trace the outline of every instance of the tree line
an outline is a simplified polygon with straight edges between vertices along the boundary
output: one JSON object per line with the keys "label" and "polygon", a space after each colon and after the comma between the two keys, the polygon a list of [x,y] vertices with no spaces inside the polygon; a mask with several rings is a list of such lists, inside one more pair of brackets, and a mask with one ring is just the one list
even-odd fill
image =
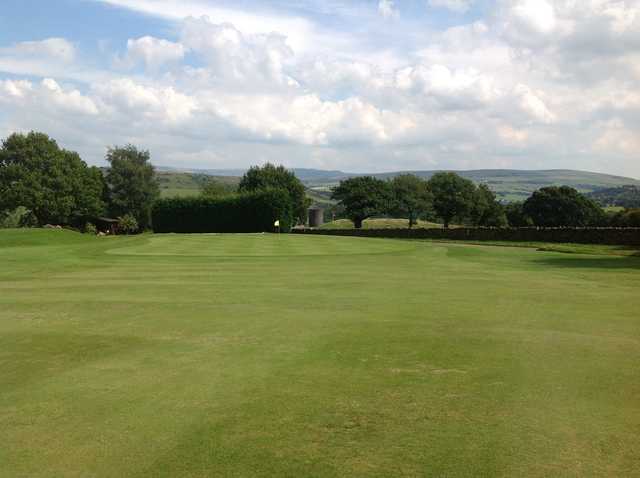
{"label": "tree line", "polygon": [[159,196],[159,189],[148,151],[140,150],[132,145],[109,148],[105,158],[110,166],[104,171],[95,166],[89,167],[77,153],[59,147],[56,141],[42,133],[32,132],[26,134],[13,134],[3,141],[0,150],[0,218],[7,226],[42,226],[48,224],[67,225],[92,231],[96,228],[91,221],[105,215],[119,218],[122,232],[135,232],[149,227],[152,205]]}
{"label": "tree line", "polygon": [[[0,150],[0,227],[41,226],[48,224],[68,225],[95,233],[94,221],[102,216],[118,217],[121,232],[137,232],[151,228],[153,208],[158,204],[160,190],[149,152],[130,145],[108,148],[105,159],[109,166],[103,169],[87,165],[77,153],[59,147],[55,140],[42,133],[33,132],[26,134],[13,134],[3,141]],[[369,176],[354,177],[343,181],[332,191],[332,197],[356,228],[361,228],[364,220],[376,216],[406,217],[411,228],[421,219],[441,222],[447,229],[451,224],[481,227],[582,227],[593,226],[640,227],[640,209],[629,209],[609,215],[592,199],[567,186],[541,188],[524,202],[501,204],[494,193],[484,184],[479,185],[452,172],[441,172],[426,180],[411,174],[402,174],[388,181]],[[277,198],[272,205],[259,205],[262,211],[286,211],[286,217],[278,217],[285,224],[304,224],[311,201],[306,195],[305,187],[295,174],[282,166],[268,165],[250,167],[236,188],[206,181],[201,196],[213,201],[226,199],[225,203],[206,205],[211,210],[231,211],[241,203],[246,211],[249,203]],[[164,204],[164,211],[184,211],[183,204]],[[266,191],[279,191],[283,194],[252,194]],[[283,196],[288,204],[285,208],[281,204]],[[245,201],[240,196],[253,195]]]}
{"label": "tree line", "polygon": [[[3,141],[0,150],[0,227],[18,227],[41,226],[49,224],[70,226],[90,232],[96,232],[95,221],[105,216],[118,218],[119,229],[123,232],[137,232],[151,229],[153,211],[160,197],[160,190],[149,152],[130,145],[109,148],[105,157],[108,167],[103,169],[87,165],[76,152],[60,148],[55,140],[43,133],[31,132],[27,134],[13,134]],[[252,209],[246,205],[251,203],[254,210],[283,210],[286,217],[278,218],[285,224],[304,222],[310,201],[306,196],[304,186],[293,173],[282,166],[267,165],[250,168],[241,180],[237,189],[210,182],[204,185],[202,196],[211,199],[227,198],[226,206],[218,205],[218,210],[229,210],[230,204],[242,205],[244,211]],[[275,190],[281,193],[256,194]],[[270,202],[274,204],[257,204],[257,201]],[[234,219],[238,223],[244,219],[239,217]],[[284,196],[287,206],[281,204]]]}
{"label": "tree line", "polygon": [[388,182],[371,176],[354,177],[343,181],[333,190],[332,198],[338,201],[344,215],[354,223],[355,228],[361,228],[365,219],[377,216],[402,217],[408,219],[409,228],[413,227],[419,218],[441,222],[446,229],[452,224],[481,227],[640,227],[640,209],[630,209],[614,213],[608,213],[592,199],[567,186],[541,188],[525,201],[506,204],[500,203],[493,192],[484,184],[479,185],[452,172],[440,172],[426,180],[411,174],[401,174]]}

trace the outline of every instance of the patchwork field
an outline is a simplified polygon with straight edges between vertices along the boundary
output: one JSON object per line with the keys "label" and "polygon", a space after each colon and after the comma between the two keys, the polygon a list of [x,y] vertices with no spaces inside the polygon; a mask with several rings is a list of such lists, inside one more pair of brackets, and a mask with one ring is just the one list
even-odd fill
{"label": "patchwork field", "polygon": [[0,231],[0,477],[353,476],[640,476],[640,258],[536,251],[532,249],[374,239],[284,235],[222,235],[95,238],[64,231]]}

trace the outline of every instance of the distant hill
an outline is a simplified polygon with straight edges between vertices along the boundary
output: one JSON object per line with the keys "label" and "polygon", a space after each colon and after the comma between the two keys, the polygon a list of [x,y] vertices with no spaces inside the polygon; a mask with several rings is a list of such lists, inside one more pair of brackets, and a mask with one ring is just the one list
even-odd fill
{"label": "distant hill", "polygon": [[603,189],[587,194],[590,197],[604,207],[640,208],[640,187],[629,185],[620,187]]}
{"label": "distant hill", "polygon": [[[590,193],[598,190],[631,186],[640,187],[640,180],[618,176],[573,170],[540,170],[536,171],[520,170],[488,170],[454,171],[477,183],[484,183],[494,190],[500,199],[507,201],[524,200],[536,190],[547,186],[569,185],[584,193]],[[170,190],[181,195],[196,194],[199,190],[203,176],[214,176],[219,180],[227,182],[239,182],[239,177],[244,174],[245,169],[184,169],[159,167],[159,176],[164,179],[163,194],[167,195]],[[312,195],[326,198],[328,191],[342,180],[351,177],[367,175],[362,173],[351,173],[335,170],[326,170],[294,168],[294,173],[310,190]],[[377,173],[371,175],[383,179],[389,179],[404,173],[412,173],[424,178],[429,178],[439,171],[397,171],[399,172]]]}

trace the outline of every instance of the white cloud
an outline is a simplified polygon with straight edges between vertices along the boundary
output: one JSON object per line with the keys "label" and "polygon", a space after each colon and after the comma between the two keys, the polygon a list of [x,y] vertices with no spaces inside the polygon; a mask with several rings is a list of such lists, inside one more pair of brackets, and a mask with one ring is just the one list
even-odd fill
{"label": "white cloud", "polygon": [[93,86],[93,92],[104,106],[104,110],[111,114],[121,113],[134,119],[151,120],[169,123],[179,123],[189,120],[197,109],[197,105],[194,97],[178,92],[172,87],[157,87],[142,85],[130,79],[124,78]]}
{"label": "white cloud", "polygon": [[[640,123],[640,0],[500,0],[492,14],[473,22],[438,31],[414,29],[415,19],[398,17],[380,32],[380,14],[397,11],[398,2],[383,1],[358,11],[357,34],[352,32],[348,48],[340,48],[328,32],[308,19],[271,14],[259,25],[260,12],[232,10],[203,1],[108,0],[145,13],[160,13],[172,19],[169,38],[143,36],[129,41],[121,62],[126,66],[143,64],[148,68],[131,71],[90,70],[69,41],[29,42],[0,49],[0,69],[13,75],[0,80],[1,130],[42,128],[99,160],[105,145],[132,141],[153,149],[155,161],[171,164],[189,161],[202,166],[242,166],[269,160],[296,166],[315,166],[357,170],[486,167],[571,167],[589,169],[617,168],[614,172],[640,175],[638,160]],[[471,2],[431,2],[463,12]],[[324,5],[323,16],[340,10],[345,2],[338,0]],[[108,44],[102,46],[105,65],[113,55]],[[375,38],[366,31],[376,28]]]}
{"label": "white cloud", "polygon": [[287,45],[286,37],[277,33],[246,35],[229,23],[217,24],[212,23],[208,17],[188,18],[183,22],[181,33],[181,42],[188,48],[203,58],[207,65],[205,72],[211,81],[226,82],[230,88],[249,82],[253,84],[263,83],[271,83],[279,85],[290,85],[294,81],[285,73],[285,65],[294,55],[293,50]]}
{"label": "white cloud", "polygon": [[458,13],[464,13],[468,11],[471,7],[475,0],[428,0],[428,4],[432,7],[445,8]]}
{"label": "white cloud", "polygon": [[518,84],[515,89],[515,94],[519,99],[519,104],[523,111],[530,115],[531,119],[542,123],[551,124],[556,120],[555,113],[551,112],[545,103],[536,92],[532,91],[529,87],[523,84]]}
{"label": "white cloud", "polygon": [[164,64],[178,62],[184,58],[186,51],[184,46],[179,43],[172,42],[167,40],[155,38],[150,36],[145,36],[137,39],[129,39],[127,42],[127,61],[133,63],[142,62],[147,66],[151,68],[158,68]]}
{"label": "white cloud", "polygon": [[0,81],[0,101],[21,108],[27,109],[31,111],[36,110],[59,113],[66,113],[84,115],[97,115],[99,111],[97,106],[92,99],[82,94],[79,90],[70,88],[65,89],[54,80],[50,78],[45,78],[38,85],[26,80],[14,81],[10,80]]}
{"label": "white cloud", "polygon": [[17,43],[12,47],[0,49],[0,54],[4,56],[9,56],[30,57],[59,60],[66,63],[70,63],[75,59],[76,51],[75,46],[70,42],[63,38],[50,38],[40,41],[30,41]]}
{"label": "white cloud", "polygon": [[395,5],[394,0],[379,0],[378,6],[378,10],[381,15],[385,18],[399,18],[399,12]]}

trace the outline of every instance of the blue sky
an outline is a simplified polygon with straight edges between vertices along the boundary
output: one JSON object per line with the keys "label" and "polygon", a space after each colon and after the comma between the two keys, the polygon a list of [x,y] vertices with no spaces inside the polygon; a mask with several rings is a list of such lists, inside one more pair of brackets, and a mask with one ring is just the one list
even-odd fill
{"label": "blue sky", "polygon": [[292,166],[364,171],[491,168],[545,169],[573,168],[640,177],[640,0],[277,0],[273,1],[153,0],[5,0],[0,11],[0,138],[17,131],[42,130],[66,147],[79,151],[87,162],[101,165],[107,146],[130,142],[150,150],[156,164],[199,168],[238,168],[269,161]]}

